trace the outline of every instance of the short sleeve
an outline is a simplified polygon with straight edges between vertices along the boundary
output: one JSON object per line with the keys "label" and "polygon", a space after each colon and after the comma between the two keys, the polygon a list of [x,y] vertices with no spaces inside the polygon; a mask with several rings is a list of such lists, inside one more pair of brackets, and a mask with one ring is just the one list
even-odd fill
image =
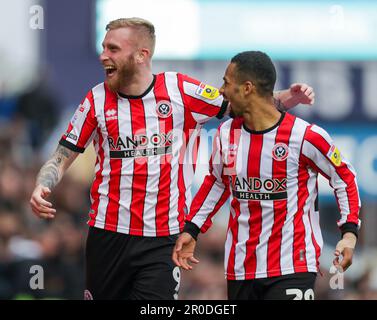
{"label": "short sleeve", "polygon": [[86,96],[82,102],[77,108],[74,114],[69,123],[66,131],[61,138],[59,143],[64,146],[76,152],[84,152],[85,148],[89,145],[94,135],[97,124],[97,120],[95,116],[94,104],[92,90]]}
{"label": "short sleeve", "polygon": [[188,108],[196,122],[200,123],[204,123],[214,117],[221,119],[229,112],[229,105],[228,101],[224,100],[218,89],[182,74],[178,74],[178,81],[185,108]]}

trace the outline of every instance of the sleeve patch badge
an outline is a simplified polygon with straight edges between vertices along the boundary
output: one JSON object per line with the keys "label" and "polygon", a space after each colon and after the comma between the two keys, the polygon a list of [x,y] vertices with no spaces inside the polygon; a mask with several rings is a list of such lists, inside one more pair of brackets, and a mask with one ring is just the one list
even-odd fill
{"label": "sleeve patch badge", "polygon": [[216,88],[206,84],[202,83],[201,82],[196,91],[196,95],[200,96],[207,99],[212,100],[216,99],[219,95],[219,90]]}
{"label": "sleeve patch badge", "polygon": [[328,153],[327,152],[327,156],[335,166],[340,166],[342,162],[342,158],[339,150],[336,146],[332,145]]}

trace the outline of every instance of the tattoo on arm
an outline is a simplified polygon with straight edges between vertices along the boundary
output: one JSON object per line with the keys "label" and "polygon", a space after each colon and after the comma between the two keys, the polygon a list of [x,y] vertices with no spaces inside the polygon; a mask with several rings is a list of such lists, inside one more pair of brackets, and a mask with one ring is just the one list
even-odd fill
{"label": "tattoo on arm", "polygon": [[41,169],[38,175],[37,179],[37,183],[47,187],[51,190],[57,185],[60,180],[62,176],[64,164],[74,153],[74,152],[63,146],[59,145],[56,150],[51,159],[47,161]]}

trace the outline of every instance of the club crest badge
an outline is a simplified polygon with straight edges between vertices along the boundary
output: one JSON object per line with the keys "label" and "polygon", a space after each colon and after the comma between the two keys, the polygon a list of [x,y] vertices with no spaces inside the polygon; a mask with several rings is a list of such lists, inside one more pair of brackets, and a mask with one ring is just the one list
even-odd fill
{"label": "club crest badge", "polygon": [[157,115],[162,118],[168,118],[172,113],[172,106],[170,102],[168,101],[161,101],[157,103],[156,108]]}
{"label": "club crest badge", "polygon": [[273,148],[272,153],[273,159],[277,161],[283,161],[287,159],[289,153],[289,149],[287,145],[283,143],[277,143]]}

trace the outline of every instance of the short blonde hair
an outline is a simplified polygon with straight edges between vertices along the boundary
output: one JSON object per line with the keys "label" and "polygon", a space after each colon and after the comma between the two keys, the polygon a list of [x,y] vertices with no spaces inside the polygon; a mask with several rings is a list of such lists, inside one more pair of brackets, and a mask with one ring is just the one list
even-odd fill
{"label": "short blonde hair", "polygon": [[128,27],[133,28],[139,32],[150,42],[151,48],[151,56],[154,52],[156,39],[155,34],[155,29],[153,24],[147,20],[141,18],[135,17],[131,18],[120,18],[109,22],[106,26],[106,31],[113,30],[121,28],[126,28]]}

